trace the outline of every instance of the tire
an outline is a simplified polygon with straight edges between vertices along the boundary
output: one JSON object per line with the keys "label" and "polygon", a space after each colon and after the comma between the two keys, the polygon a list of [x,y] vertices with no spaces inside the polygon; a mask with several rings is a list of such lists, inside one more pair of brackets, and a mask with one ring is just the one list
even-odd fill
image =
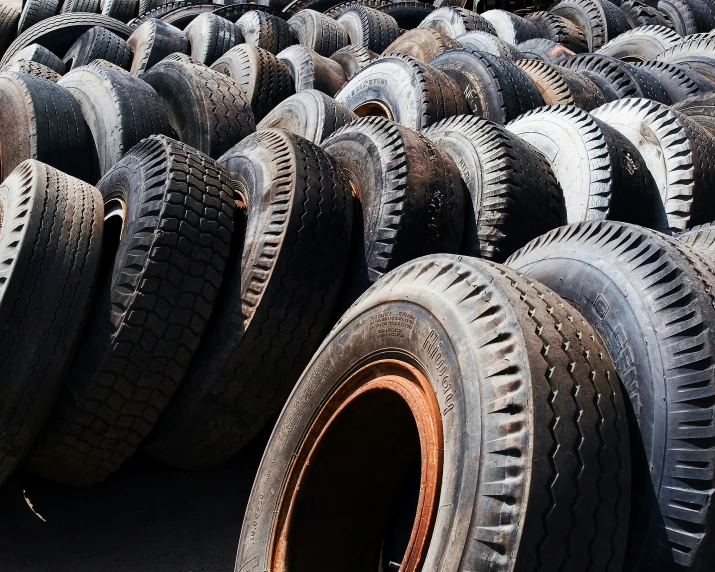
{"label": "tire", "polygon": [[221,312],[215,315],[188,372],[144,450],[151,457],[174,466],[198,468],[216,466],[231,457],[277,414],[308,361],[330,328],[332,313],[346,262],[352,219],[352,202],[349,187],[334,161],[315,144],[280,130],[266,130],[250,136],[219,160],[247,196],[248,220],[243,252],[234,254],[219,304]]}
{"label": "tire", "polygon": [[483,118],[471,116],[458,116],[441,121],[423,132],[426,136],[450,155],[459,170],[468,191],[469,204],[465,206],[465,230],[460,253],[502,262],[530,240],[562,224],[565,220],[562,191],[546,159],[532,147],[502,127]]}
{"label": "tire", "polygon": [[565,18],[546,11],[538,11],[524,16],[527,20],[533,23],[540,32],[541,37],[562,45],[574,53],[582,53],[588,51],[588,44],[583,30],[571,21]]}
{"label": "tire", "polygon": [[133,75],[140,76],[167,56],[175,53],[188,54],[190,48],[188,38],[183,31],[161,20],[151,19],[135,29],[127,41],[129,46],[134,54],[130,69]]}
{"label": "tire", "polygon": [[610,100],[590,80],[576,72],[557,66],[553,66],[539,60],[524,59],[514,62],[518,67],[527,74],[538,90],[543,100],[545,105],[572,105],[588,111],[605,104]]}
{"label": "tire", "polygon": [[56,55],[47,49],[37,44],[32,44],[15,53],[13,57],[8,60],[3,69],[8,65],[18,60],[22,60],[39,63],[47,67],[61,75],[67,71],[64,62]]}
{"label": "tire", "polygon": [[228,76],[242,89],[249,103],[256,121],[260,121],[279,104],[295,93],[293,80],[288,67],[271,53],[256,46],[243,44],[232,48],[212,65],[212,69]]}
{"label": "tire", "polygon": [[81,12],[88,13],[101,13],[101,5],[100,0],[65,0],[59,13],[77,13]]}
{"label": "tire", "polygon": [[[377,559],[387,571],[387,561],[403,558],[384,531],[396,528],[387,507],[399,505],[406,482],[414,482],[416,514],[412,535],[417,546],[401,560],[409,569],[438,570],[440,562],[461,563],[465,569],[496,568],[523,570],[620,570],[625,546],[630,490],[630,464],[626,413],[613,369],[597,336],[573,308],[547,288],[508,269],[479,260],[437,254],[413,261],[380,280],[344,317],[321,346],[291,394],[269,442],[249,499],[236,561],[237,570],[270,561],[279,538],[290,552],[294,569],[306,570],[319,545],[338,570],[368,570]],[[350,497],[341,511],[327,510],[326,499]],[[306,521],[305,502],[314,508],[310,526]],[[286,518],[288,503],[296,509]],[[281,567],[285,558],[272,558]]]}
{"label": "tire", "polygon": [[357,4],[358,5],[379,10],[383,7],[390,5],[389,0],[351,0],[347,1],[341,2],[324,11],[324,15],[336,20],[346,11],[350,9]]}
{"label": "tire", "polygon": [[394,121],[412,129],[420,130],[446,117],[467,113],[469,107],[458,85],[450,77],[433,67],[411,57],[400,54],[392,54],[381,57],[359,72],[336,94],[335,99],[360,117],[372,115],[377,115]]}
{"label": "tire", "polygon": [[634,28],[649,26],[662,26],[672,30],[673,24],[666,16],[666,15],[655,8],[644,3],[638,0],[623,0],[618,6],[624,13],[631,27]]}
{"label": "tire", "polygon": [[499,57],[512,61],[525,57],[517,48],[505,42],[496,36],[485,32],[476,31],[467,33],[458,37],[457,40],[462,47],[473,50],[486,52]]}
{"label": "tire", "polygon": [[209,13],[203,13],[195,18],[185,29],[185,33],[189,41],[191,57],[198,62],[209,66],[235,45],[243,43],[243,39],[240,30],[234,23]]}
{"label": "tire", "polygon": [[655,61],[648,61],[643,63],[633,64],[639,71],[646,73],[653,77],[655,81],[659,82],[673,103],[677,103],[693,95],[713,91],[713,86],[703,79],[700,75],[684,66],[667,62]]}
{"label": "tire", "polygon": [[654,59],[662,52],[681,41],[681,37],[674,30],[661,26],[643,26],[625,32],[598,49],[596,53],[608,56],[631,63],[642,62]]}
{"label": "tire", "polygon": [[490,54],[464,49],[454,49],[441,54],[430,61],[431,65],[445,73],[457,83],[465,97],[473,114],[484,117],[498,124],[503,124],[528,111],[544,104],[538,90],[527,74],[511,62],[499,58]]}
{"label": "tire", "polygon": [[696,251],[703,256],[715,261],[715,225],[711,223],[700,225],[677,234],[674,237]]}
{"label": "tire", "polygon": [[269,129],[280,129],[304,138],[318,145],[339,128],[359,118],[343,105],[323,93],[316,90],[305,90],[286,99],[280,103],[261,120],[257,127],[258,131]]}
{"label": "tire", "polygon": [[103,28],[97,26],[84,33],[72,46],[63,57],[63,62],[67,70],[86,65],[97,59],[103,59],[128,71],[132,63],[133,53],[128,43],[111,32]]}
{"label": "tire", "polygon": [[276,16],[271,15],[259,10],[255,10],[245,13],[236,23],[246,44],[251,44],[268,51],[273,54],[276,54],[295,43],[294,35],[293,31],[285,20]]}
{"label": "tire", "polygon": [[508,260],[508,265],[545,284],[576,305],[598,333],[614,360],[615,368],[630,400],[631,446],[633,453],[633,498],[629,543],[624,570],[708,570],[712,559],[710,490],[713,486],[713,474],[702,468],[715,465],[709,425],[701,420],[712,416],[712,369],[707,366],[712,357],[715,333],[707,326],[714,318],[712,291],[713,264],[673,239],[637,226],[608,222],[594,222],[562,227],[532,242]]}
{"label": "tire", "polygon": [[136,449],[152,428],[186,371],[209,319],[227,263],[233,227],[233,192],[228,174],[212,160],[184,144],[156,135],[135,146],[98,184],[105,203],[105,235],[117,254],[104,261],[97,298],[77,355],[56,406],[27,463],[30,470],[44,477],[78,487],[97,483],[116,470]]}
{"label": "tire", "polygon": [[2,68],[0,72],[10,71],[22,74],[26,74],[44,79],[56,83],[61,77],[57,72],[39,63],[23,59],[14,59],[14,60]]}
{"label": "tire", "polygon": [[321,56],[317,53],[301,45],[294,45],[287,48],[277,55],[278,60],[287,66],[294,83],[295,92],[300,92],[309,89],[316,89],[323,92],[332,97],[344,86],[347,80],[343,68],[334,60]]}
{"label": "tire", "polygon": [[138,0],[102,0],[102,14],[120,21],[126,23],[138,16],[139,5],[138,4]]}
{"label": "tire", "polygon": [[291,17],[288,22],[299,44],[316,52],[321,56],[328,57],[340,49],[350,44],[350,39],[347,31],[342,24],[314,10],[306,9]]}
{"label": "tire", "polygon": [[148,84],[124,71],[118,71],[94,62],[65,74],[58,84],[69,91],[79,104],[81,114],[89,129],[93,143],[90,147],[90,151],[80,156],[89,168],[88,182],[95,183],[133,147],[143,139],[153,134],[174,135],[166,112],[157,93]]}
{"label": "tire", "polygon": [[60,0],[27,0],[23,5],[21,14],[18,23],[18,34],[22,33],[35,24],[41,21],[56,15],[59,11],[60,7]]}
{"label": "tire", "polygon": [[90,152],[90,140],[79,107],[70,92],[51,81],[29,75],[3,71],[0,75],[0,123],[3,127],[0,143],[0,180],[4,180],[19,164],[28,159],[35,159],[79,179],[86,180],[90,177],[86,158]]}
{"label": "tire", "polygon": [[377,10],[356,3],[346,8],[337,20],[347,31],[351,44],[365,47],[375,52],[380,53],[397,39],[400,34],[400,28],[395,19]]}
{"label": "tire", "polygon": [[384,54],[400,54],[412,57],[423,62],[427,62],[436,56],[447,50],[461,47],[461,44],[457,41],[432,28],[417,28],[406,32],[384,50]]}
{"label": "tire", "polygon": [[650,0],[650,4],[664,14],[672,22],[674,30],[682,36],[695,34],[699,32],[707,32],[715,26],[712,20],[713,16],[705,3],[699,0]]}
{"label": "tire", "polygon": [[660,193],[667,224],[664,230],[669,234],[715,219],[715,201],[711,196],[715,167],[710,160],[715,154],[715,142],[710,134],[683,115],[671,110],[666,106],[646,99],[628,99],[610,103],[591,112],[594,116],[619,131],[637,147],[654,178]]}
{"label": "tire", "polygon": [[170,3],[170,0],[139,0],[139,4],[138,11],[140,17],[149,12]]}
{"label": "tire", "polygon": [[491,23],[497,36],[505,42],[514,46],[527,40],[539,38],[542,34],[535,24],[515,14],[502,10],[487,10],[481,16]]}
{"label": "tire", "polygon": [[616,130],[576,107],[559,106],[539,109],[528,113],[505,126],[511,132],[536,148],[548,161],[563,191],[567,223],[597,220],[619,220],[657,228],[667,226],[658,212],[659,197],[646,163],[634,145]]}
{"label": "tire", "polygon": [[685,116],[707,131],[713,136],[715,136],[715,93],[710,92],[698,94],[689,97],[681,102],[674,105],[672,109]]}
{"label": "tire", "polygon": [[419,28],[423,28],[434,29],[450,38],[454,39],[469,32],[478,31],[496,35],[496,31],[491,22],[475,12],[458,7],[451,6],[447,7],[439,8],[432,12],[419,24]]}
{"label": "tire", "polygon": [[665,104],[671,104],[670,99],[661,85],[650,76],[620,60],[600,54],[583,54],[560,60],[559,65],[568,69],[581,72],[599,86],[607,83],[617,93],[619,98],[647,98]]}
{"label": "tire", "polygon": [[366,66],[379,56],[363,46],[356,46],[351,44],[335,52],[330,58],[341,66],[347,80],[351,79],[357,72]]}
{"label": "tire", "polygon": [[573,51],[560,44],[555,43],[551,40],[541,38],[534,39],[518,44],[517,48],[523,54],[525,58],[537,60],[551,64],[556,64],[565,58],[576,55]]}
{"label": "tire", "polygon": [[16,38],[17,34],[18,23],[20,18],[20,12],[5,5],[0,5],[0,57],[2,55]]}
{"label": "tire", "polygon": [[226,19],[233,22],[237,22],[242,16],[251,11],[260,11],[266,14],[286,20],[291,16],[276,7],[262,4],[246,3],[248,4],[230,4],[216,7],[213,13]]}
{"label": "tire", "polygon": [[[336,162],[349,179],[355,201],[355,212],[349,265],[340,297],[340,314],[373,283],[398,266],[422,255],[439,252],[459,252],[463,237],[466,190],[457,167],[449,155],[425,137],[396,123],[377,117],[368,117],[343,127],[320,145]],[[365,169],[366,160],[373,161],[372,168]]]}
{"label": "tire", "polygon": [[123,39],[128,38],[132,30],[124,24],[114,19],[98,14],[76,13],[69,13],[51,17],[19,35],[6,50],[0,62],[0,66],[4,65],[19,51],[32,44],[39,44],[54,53],[64,54],[79,37],[94,26],[100,26],[114,33]]}
{"label": "tire", "polygon": [[568,19],[583,30],[586,38],[589,53],[595,51],[617,36],[625,32],[631,28],[623,11],[607,0],[561,0],[550,8],[549,12]]}
{"label": "tire", "polygon": [[129,25],[133,30],[151,19],[160,19],[169,18],[167,22],[182,30],[188,25],[193,18],[206,11],[211,12],[215,11],[216,6],[206,0],[177,0],[169,3],[162,4],[155,8],[144,13],[129,22]]}
{"label": "tire", "polygon": [[102,226],[102,202],[98,190],[39,161],[29,160],[22,163],[8,176],[0,187],[0,228],[5,227],[0,237],[0,256],[4,263],[0,275],[0,316],[4,327],[0,331],[0,375],[3,379],[0,413],[0,485],[4,482],[28,451],[49,414],[75,350],[90,303],[100,258]]}
{"label": "tire", "polygon": [[667,49],[657,56],[657,61],[662,61],[679,64],[688,68],[693,71],[697,72],[713,85],[715,85],[715,36],[703,33],[690,36],[671,48]]}
{"label": "tire", "polygon": [[435,8],[433,5],[416,1],[407,1],[405,2],[393,2],[384,6],[379,8],[380,11],[391,16],[397,21],[400,28],[409,30],[417,27]]}

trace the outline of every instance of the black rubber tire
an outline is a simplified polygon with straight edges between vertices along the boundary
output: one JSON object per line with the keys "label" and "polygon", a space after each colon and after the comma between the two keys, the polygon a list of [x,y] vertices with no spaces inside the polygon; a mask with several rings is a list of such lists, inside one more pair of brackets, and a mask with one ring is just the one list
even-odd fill
{"label": "black rubber tire", "polygon": [[340,64],[332,59],[321,56],[316,52],[301,45],[293,45],[280,52],[276,57],[288,68],[294,84],[295,92],[299,92],[309,89],[316,89],[332,97],[344,86],[347,80],[344,70]]}
{"label": "black rubber tire", "polygon": [[712,135],[693,121],[664,105],[647,99],[626,99],[610,103],[591,112],[594,116],[618,130],[637,147],[654,178],[661,196],[664,213],[667,218],[667,228],[656,228],[669,233],[680,231],[715,219],[715,199],[711,191],[715,181],[715,165],[712,160],[715,155],[715,140]]}
{"label": "black rubber tire", "polygon": [[692,35],[701,32],[707,32],[715,25],[712,14],[705,3],[699,0],[649,0],[648,4],[654,7],[664,14],[672,23],[674,30],[682,36]]}
{"label": "black rubber tire", "polygon": [[133,147],[143,139],[153,134],[174,135],[166,111],[157,93],[146,83],[123,70],[117,70],[95,62],[67,73],[57,84],[68,90],[78,103],[91,135],[90,150],[81,155],[81,163],[89,168],[88,181],[94,184]]}
{"label": "black rubber tire", "polygon": [[648,61],[642,63],[634,64],[639,70],[652,76],[664,89],[673,103],[677,103],[693,95],[713,91],[713,86],[706,81],[700,75],[684,66],[672,63],[659,61]]}
{"label": "black rubber tire", "polygon": [[582,53],[588,51],[588,44],[583,29],[579,27],[571,21],[561,16],[545,11],[538,11],[525,15],[525,18],[533,23],[541,33],[541,37],[562,45],[568,49],[575,53]]}
{"label": "black rubber tire", "polygon": [[23,458],[39,433],[53,405],[75,351],[90,304],[101,253],[102,219],[102,201],[98,190],[39,161],[29,160],[20,164],[0,186],[0,257],[3,261],[0,277],[0,374],[2,378],[0,405],[0,486]]}
{"label": "black rubber tire", "polygon": [[661,228],[667,226],[662,216],[658,193],[646,163],[634,145],[615,129],[598,120],[579,108],[567,106],[557,106],[538,109],[524,115],[507,125],[507,129],[533,146],[548,160],[556,177],[562,188],[565,204],[565,223],[596,220],[617,220],[639,224],[644,226]]}
{"label": "black rubber tire", "polygon": [[243,91],[250,105],[256,122],[260,121],[280,103],[295,93],[294,83],[288,67],[271,53],[256,46],[244,44],[233,47],[214,63],[211,68],[230,77]]}
{"label": "black rubber tire", "polygon": [[102,0],[102,14],[108,16],[125,23],[130,21],[138,16],[139,5],[138,0]]}
{"label": "black rubber tire", "polygon": [[616,3],[623,12],[632,28],[648,26],[663,26],[673,30],[673,24],[666,16],[666,15],[655,8],[644,3],[638,0],[623,0],[622,2]]}
{"label": "black rubber tire", "polygon": [[97,59],[102,59],[129,71],[132,62],[133,52],[127,42],[106,29],[97,26],[82,34],[64,55],[63,62],[67,70],[86,65]]}
{"label": "black rubber tire", "polygon": [[532,39],[540,38],[542,34],[538,27],[532,22],[513,13],[497,9],[493,9],[482,12],[482,17],[491,23],[496,35],[504,41],[514,46],[525,41]]}
{"label": "black rubber tire", "polygon": [[271,15],[259,10],[253,10],[248,12],[238,19],[236,23],[241,33],[244,43],[254,45],[268,51],[273,54],[276,54],[295,43],[294,32],[285,20],[276,16]]}
{"label": "black rubber tire", "polygon": [[365,47],[379,54],[396,40],[400,34],[400,29],[396,20],[383,12],[356,3],[344,8],[337,20],[347,31],[351,44]]}
{"label": "black rubber tire", "polygon": [[431,12],[435,10],[434,6],[430,4],[416,1],[408,1],[404,2],[392,2],[378,9],[393,17],[398,23],[401,29],[412,29],[417,27]]}
{"label": "black rubber tire", "polygon": [[101,4],[100,0],[65,0],[59,13],[76,13],[80,12],[89,13],[101,13]]}
{"label": "black rubber tire", "polygon": [[698,73],[706,79],[706,80],[715,86],[715,36],[704,33],[689,36],[676,45],[664,51],[656,57],[657,61],[665,61],[682,65]]}
{"label": "black rubber tire", "polygon": [[375,9],[381,9],[382,7],[390,5],[390,0],[350,0],[341,2],[324,11],[323,14],[336,20],[347,10],[352,8],[355,4]]}
{"label": "black rubber tire", "polygon": [[593,52],[604,45],[610,40],[631,28],[623,11],[608,0],[561,0],[549,8],[550,12],[570,20],[584,31],[588,47],[588,51]]}
{"label": "black rubber tire", "polygon": [[265,130],[248,137],[219,160],[245,195],[249,209],[244,247],[233,254],[216,312],[187,374],[144,449],[153,458],[182,467],[201,468],[215,466],[230,458],[277,414],[308,361],[329,330],[341,279],[346,265],[352,221],[352,203],[349,186],[333,159],[311,142],[279,130]]}
{"label": "black rubber tire", "polygon": [[286,20],[291,16],[275,6],[262,4],[246,3],[248,4],[230,4],[216,7],[213,13],[226,19],[233,22],[237,22],[242,16],[249,12],[258,10],[272,16],[278,17],[282,19]]}
{"label": "black rubber tire", "polygon": [[2,56],[6,50],[16,38],[20,12],[6,5],[0,5],[0,56]]}
{"label": "black rubber tire", "polygon": [[67,13],[49,18],[19,35],[6,50],[0,62],[0,66],[5,64],[20,50],[32,44],[38,44],[57,54],[64,54],[75,41],[85,32],[95,26],[100,26],[114,33],[123,39],[128,38],[132,30],[126,25],[114,19],[100,14],[78,13]]}
{"label": "black rubber tire", "polygon": [[170,3],[170,0],[139,0],[138,13],[140,17],[151,11]]}
{"label": "black rubber tire", "polygon": [[710,420],[713,414],[713,369],[709,366],[715,349],[715,331],[708,326],[715,318],[712,290],[714,264],[674,239],[633,225],[602,222],[566,226],[534,241],[507,261],[510,266],[554,289],[577,307],[598,333],[613,358],[616,370],[630,400],[631,448],[633,455],[633,497],[629,543],[624,570],[645,571],[660,570],[680,570],[705,571],[711,568],[713,552],[712,534],[714,514],[710,500],[714,474],[705,468],[715,465]]}
{"label": "black rubber tire", "polygon": [[36,62],[24,59],[15,59],[4,66],[0,71],[1,72],[8,71],[23,74],[27,74],[48,80],[56,83],[61,77],[58,73],[44,65],[40,64]]}
{"label": "black rubber tire", "polygon": [[[300,451],[312,445],[304,440],[319,412],[353,372],[367,372],[366,379],[394,373],[390,365],[397,359],[424,377],[441,434],[432,446],[444,455],[434,497],[451,501],[439,503],[424,551],[424,570],[437,571],[441,562],[452,561],[471,571],[483,569],[620,571],[625,548],[630,492],[630,455],[624,399],[612,366],[595,332],[571,306],[547,288],[504,267],[469,258],[437,254],[410,262],[379,281],[341,320],[317,352],[290,397],[267,446],[247,505],[236,562],[237,571],[266,561],[279,536],[276,532],[281,497],[290,486],[286,481],[303,465]],[[393,490],[400,488],[411,460],[420,467],[420,445],[414,428],[406,439],[394,426],[415,419],[388,399],[390,390],[375,395],[383,405],[349,437],[341,435],[337,445],[346,444],[334,459],[324,454],[301,486],[303,497],[314,509],[311,527],[295,527],[286,542],[296,569],[306,570],[320,543],[321,553],[341,571],[368,570],[379,557]],[[331,487],[342,482],[357,483],[339,511],[328,509],[324,499],[336,499]],[[362,527],[380,530],[367,541]],[[318,482],[325,482],[324,495],[314,494]],[[391,471],[372,470],[376,460]],[[296,503],[296,513],[303,515],[304,503]],[[420,387],[412,378],[409,387]]]}
{"label": "black rubber tire", "polygon": [[358,119],[358,117],[343,105],[323,93],[316,90],[306,90],[289,97],[281,102],[263,118],[257,126],[258,131],[275,128],[300,136],[318,145],[339,128]]}
{"label": "black rubber tire", "polygon": [[89,180],[89,166],[86,160],[90,153],[91,142],[79,106],[70,92],[53,82],[34,76],[4,70],[0,75],[0,125],[4,126],[0,134],[0,181],[5,179],[19,164],[28,159],[35,159],[81,180]]}
{"label": "black rubber tire", "polygon": [[459,170],[467,188],[469,201],[465,206],[465,230],[460,253],[501,262],[529,241],[546,232],[563,224],[565,220],[562,191],[546,159],[531,146],[502,127],[480,117],[470,116],[459,116],[444,120],[429,127],[424,134],[451,156]]}
{"label": "black rubber tire", "polygon": [[332,156],[349,179],[355,199],[355,212],[349,266],[340,297],[340,314],[373,283],[398,266],[422,255],[440,252],[459,253],[464,231],[467,192],[457,166],[448,154],[422,135],[394,122],[378,117],[366,117],[342,128],[322,143],[323,149]]}
{"label": "black rubber tire", "polygon": [[672,108],[681,114],[686,116],[692,121],[696,123],[707,131],[713,136],[715,136],[715,92],[712,91],[691,96],[681,102],[674,105]]}
{"label": "black rubber tire", "polygon": [[498,124],[503,124],[534,108],[545,105],[539,91],[526,73],[513,63],[487,53],[464,49],[453,49],[439,55],[430,61],[430,65],[440,70],[456,81],[465,97],[473,114],[484,117]]}
{"label": "black rubber tire", "polygon": [[312,50],[325,57],[329,57],[338,50],[350,44],[350,39],[347,31],[342,24],[314,10],[306,9],[292,16],[287,22],[293,31],[299,44]]}
{"label": "black rubber tire", "polygon": [[[150,19],[163,19],[165,17],[174,21],[167,22],[183,30],[193,18],[205,11],[211,12],[216,10],[216,6],[208,0],[177,0],[172,2],[164,3],[132,20],[127,24],[133,29],[135,29]],[[195,8],[197,10],[189,10]]]}
{"label": "black rubber tire", "polygon": [[359,116],[378,115],[395,121],[412,129],[420,130],[446,117],[468,113],[469,107],[458,85],[447,75],[433,67],[411,57],[400,54],[391,54],[379,58],[361,70],[336,94],[335,99]]}
{"label": "black rubber tire", "polygon": [[598,85],[608,84],[617,93],[619,98],[647,98],[661,103],[670,104],[671,101],[663,87],[651,76],[642,72],[622,61],[611,57],[599,54],[582,54],[560,60],[559,65],[565,68],[580,72]]}
{"label": "black rubber tire", "polygon": [[539,60],[526,59],[516,61],[515,64],[527,74],[538,90],[543,100],[545,105],[574,105],[586,111],[590,111],[610,101],[588,78],[568,69],[551,65]]}
{"label": "black rubber tire", "polygon": [[243,43],[243,38],[237,25],[225,19],[210,13],[203,13],[196,17],[184,30],[189,41],[191,57],[198,62],[209,66],[230,49],[236,45]]}
{"label": "black rubber tire", "polygon": [[403,54],[419,60],[423,62],[427,62],[437,55],[449,49],[462,47],[460,43],[439,31],[431,28],[415,28],[404,33],[384,50],[384,54]]}
{"label": "black rubber tire", "polygon": [[50,17],[57,15],[60,9],[60,0],[26,0],[23,5],[21,14],[18,22],[18,26],[17,30],[18,34],[22,33],[35,24]]}
{"label": "black rubber tire", "polygon": [[167,56],[176,53],[188,54],[190,47],[188,38],[183,31],[161,20],[151,19],[135,29],[127,41],[134,55],[131,63],[130,72],[134,75],[140,76]]}
{"label": "black rubber tire", "polygon": [[689,247],[695,249],[698,253],[715,261],[715,223],[706,223],[708,224],[699,225],[674,235],[675,238],[684,243]]}
{"label": "black rubber tire", "polygon": [[555,64],[561,60],[568,57],[574,56],[575,52],[566,47],[551,40],[543,38],[528,40],[518,45],[517,48],[523,54],[525,58],[538,60],[546,63]]}
{"label": "black rubber tire", "polygon": [[164,137],[150,137],[132,149],[98,184],[105,203],[105,225],[105,240],[115,248],[103,262],[98,295],[78,352],[56,406],[28,461],[30,470],[41,476],[76,486],[89,485],[100,481],[119,468],[149,433],[186,372],[208,322],[226,268],[233,229],[234,198],[229,175],[217,163],[188,146]]}
{"label": "black rubber tire", "polygon": [[597,50],[597,53],[632,63],[648,61],[654,59],[662,52],[680,42],[681,38],[677,32],[662,26],[641,26],[628,31],[618,36]]}
{"label": "black rubber tire", "polygon": [[63,61],[56,55],[46,48],[37,44],[32,44],[19,51],[3,65],[3,70],[8,65],[17,60],[22,60],[39,63],[62,75],[66,72],[66,67]]}
{"label": "black rubber tire", "polygon": [[366,66],[379,56],[363,46],[356,46],[351,44],[335,52],[330,58],[341,66],[347,80],[351,79],[358,71]]}
{"label": "black rubber tire", "polygon": [[496,31],[493,25],[483,17],[475,12],[458,7],[452,6],[437,9],[432,12],[419,24],[419,28],[425,28],[434,29],[447,36],[453,39],[473,31],[479,31],[491,34],[496,36]]}
{"label": "black rubber tire", "polygon": [[515,47],[505,42],[496,36],[486,32],[474,31],[460,36],[456,39],[462,47],[473,50],[486,52],[505,59],[513,61],[524,58],[524,55]]}

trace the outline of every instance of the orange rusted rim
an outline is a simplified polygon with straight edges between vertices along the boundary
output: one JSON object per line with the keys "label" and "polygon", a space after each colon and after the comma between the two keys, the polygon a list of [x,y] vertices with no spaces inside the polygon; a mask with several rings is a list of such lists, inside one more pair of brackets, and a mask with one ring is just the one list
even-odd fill
{"label": "orange rusted rim", "polygon": [[371,100],[358,105],[355,109],[351,110],[359,117],[364,117],[375,116],[384,118],[390,120],[394,119],[391,111],[383,102],[376,100]]}
{"label": "orange rusted rim", "polygon": [[402,572],[420,571],[428,547],[436,512],[443,462],[443,446],[440,410],[433,390],[427,378],[416,368],[399,360],[381,360],[364,367],[345,380],[329,398],[309,427],[290,469],[277,511],[275,528],[270,547],[269,568],[272,572],[301,572],[305,570],[325,568],[348,571],[363,569],[375,556],[375,569],[383,547],[390,503],[400,490],[403,476],[411,462],[418,462],[420,480],[411,532],[400,562],[391,564]]}

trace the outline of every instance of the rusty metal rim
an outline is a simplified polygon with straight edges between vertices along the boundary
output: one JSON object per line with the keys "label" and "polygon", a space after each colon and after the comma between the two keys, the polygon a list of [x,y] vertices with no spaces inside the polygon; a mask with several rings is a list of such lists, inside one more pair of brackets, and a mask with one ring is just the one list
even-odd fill
{"label": "rusty metal rim", "polygon": [[323,406],[309,428],[292,463],[279,503],[269,552],[268,569],[273,572],[288,572],[289,535],[292,515],[305,472],[320,442],[330,430],[333,422],[350,403],[367,392],[377,390],[389,390],[400,396],[407,404],[414,418],[419,436],[421,460],[421,477],[419,498],[410,538],[400,568],[400,572],[417,572],[424,560],[437,511],[439,490],[443,467],[443,442],[441,414],[434,392],[427,378],[416,368],[400,360],[389,359],[378,361],[361,368],[342,383]]}
{"label": "rusty metal rim", "polygon": [[369,100],[359,105],[352,110],[358,117],[362,117],[375,116],[384,118],[390,120],[394,120],[393,114],[387,106],[382,102],[378,100]]}

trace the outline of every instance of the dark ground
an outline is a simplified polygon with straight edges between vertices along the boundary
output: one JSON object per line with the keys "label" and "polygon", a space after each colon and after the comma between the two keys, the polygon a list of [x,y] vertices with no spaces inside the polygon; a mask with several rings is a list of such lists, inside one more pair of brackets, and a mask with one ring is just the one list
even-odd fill
{"label": "dark ground", "polygon": [[[28,474],[17,474],[0,489],[0,572],[207,572],[232,571],[245,506],[267,437],[265,434],[224,467],[208,472],[189,472],[166,468],[143,459],[132,459],[117,473],[103,483],[87,489],[76,489],[51,483]],[[27,504],[25,497],[31,502],[35,511],[47,521],[42,521]]]}

